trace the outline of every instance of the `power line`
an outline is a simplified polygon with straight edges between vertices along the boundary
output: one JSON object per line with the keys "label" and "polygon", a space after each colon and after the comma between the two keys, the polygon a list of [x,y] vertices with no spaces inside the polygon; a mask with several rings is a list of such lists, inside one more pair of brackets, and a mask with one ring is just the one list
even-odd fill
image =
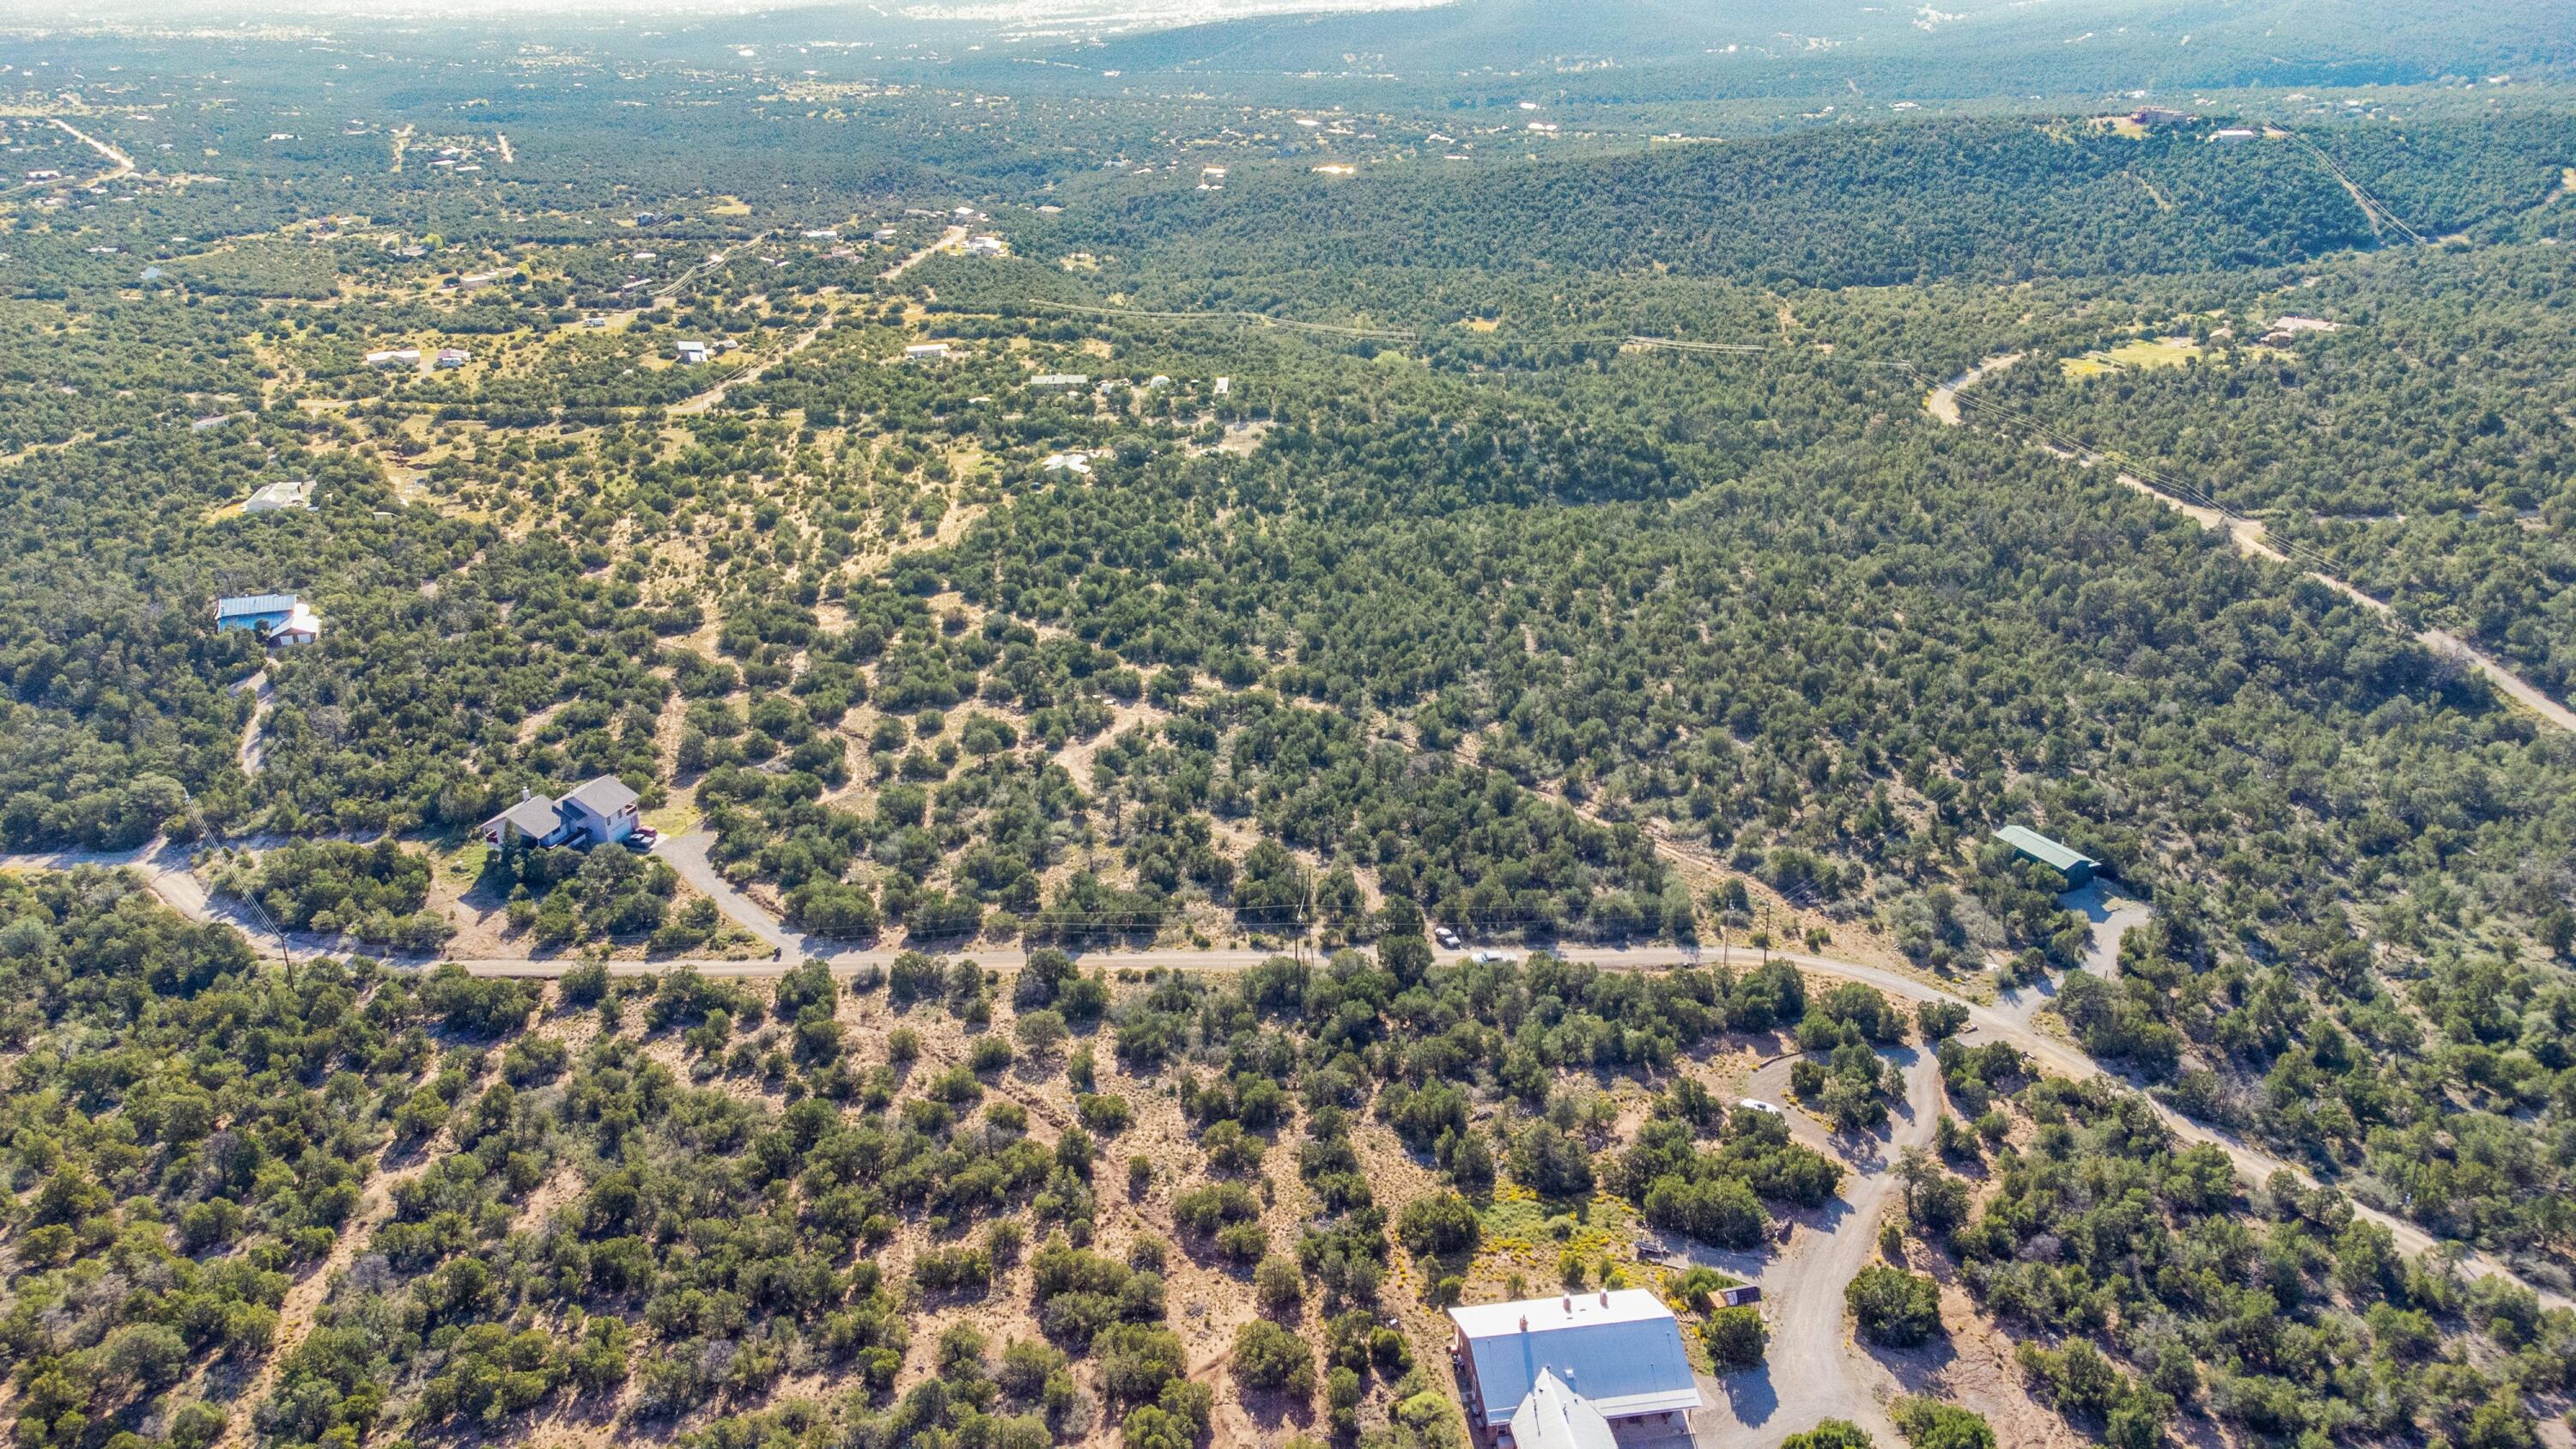
{"label": "power line", "polygon": [[1244,310],[1201,311],[1173,311],[1109,308],[1031,297],[1016,299],[1018,305],[1113,318],[1152,321],[1193,322],[1229,321],[1365,340],[1379,340],[1418,343],[1421,335],[1411,330],[1359,327],[1310,322]]}

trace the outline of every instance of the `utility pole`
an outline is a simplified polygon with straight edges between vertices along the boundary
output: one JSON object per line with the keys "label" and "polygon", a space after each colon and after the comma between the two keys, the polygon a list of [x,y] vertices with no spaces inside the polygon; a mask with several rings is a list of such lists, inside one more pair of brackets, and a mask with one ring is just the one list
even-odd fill
{"label": "utility pole", "polygon": [[245,894],[242,898],[258,915],[271,932],[277,936],[280,945],[282,963],[291,970],[292,965],[291,944],[286,932],[278,925],[253,894]]}

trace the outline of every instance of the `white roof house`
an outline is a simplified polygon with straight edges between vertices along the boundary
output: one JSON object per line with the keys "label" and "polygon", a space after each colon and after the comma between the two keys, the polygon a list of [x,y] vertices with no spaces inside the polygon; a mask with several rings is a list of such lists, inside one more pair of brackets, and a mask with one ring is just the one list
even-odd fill
{"label": "white roof house", "polygon": [[1091,473],[1089,454],[1074,452],[1051,454],[1042,463],[1044,470],[1051,473],[1069,473],[1086,476]]}
{"label": "white roof house", "polygon": [[987,234],[981,234],[970,237],[965,244],[966,254],[980,256],[1001,256],[1004,251],[1004,244],[998,236]]}
{"label": "white roof house", "polygon": [[677,361],[684,364],[693,364],[706,362],[710,355],[709,343],[692,340],[675,343],[674,356]]}
{"label": "white roof house", "polygon": [[268,645],[280,647],[311,643],[318,639],[320,620],[312,608],[293,593],[223,597],[216,601],[215,626],[218,632],[240,629],[258,631]]}
{"label": "white roof house", "polygon": [[364,357],[365,365],[372,367],[401,367],[416,366],[420,360],[421,354],[417,347],[403,347],[369,352]]}
{"label": "white roof house", "polygon": [[251,513],[299,509],[309,510],[313,508],[314,481],[309,479],[296,480],[274,480],[258,488],[245,503],[244,512]]}
{"label": "white roof house", "polygon": [[1530,1393],[1523,1399],[1510,1420],[1509,1434],[1515,1449],[1616,1449],[1617,1442],[1607,1420],[1590,1402],[1567,1387],[1552,1371],[1541,1369]]}
{"label": "white roof house", "polygon": [[907,345],[904,351],[904,360],[908,362],[921,362],[945,360],[949,355],[949,344],[942,342]]}
{"label": "white roof house", "polygon": [[2212,133],[2208,139],[2211,143],[2234,145],[2257,139],[2258,132],[2247,128],[2223,128]]}
{"label": "white roof house", "polygon": [[[1675,1315],[1650,1290],[1634,1289],[1450,1309],[1455,1332],[1453,1351],[1466,1375],[1469,1425],[1490,1443],[1509,1436],[1517,1449],[1531,1449],[1508,1433],[1516,1415],[1548,1374],[1605,1422],[1660,1419],[1674,1423],[1703,1405]],[[1536,1409],[1543,1420],[1551,1411],[1544,1397]]]}
{"label": "white roof house", "polygon": [[466,349],[455,347],[443,347],[435,355],[435,366],[440,369],[450,369],[462,367],[469,361],[470,355]]}

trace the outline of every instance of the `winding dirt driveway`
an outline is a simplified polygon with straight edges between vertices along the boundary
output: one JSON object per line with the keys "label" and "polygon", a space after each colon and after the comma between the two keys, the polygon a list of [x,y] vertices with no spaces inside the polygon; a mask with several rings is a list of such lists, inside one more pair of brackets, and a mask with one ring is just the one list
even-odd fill
{"label": "winding dirt driveway", "polygon": [[[1760,1285],[1770,1338],[1764,1366],[1717,1379],[1718,1393],[1694,1426],[1699,1435],[1714,1435],[1730,1449],[1767,1449],[1832,1417],[1864,1427],[1881,1445],[1903,1442],[1883,1405],[1901,1390],[1894,1376],[1855,1343],[1846,1328],[1845,1287],[1873,1258],[1878,1229],[1900,1184],[1890,1169],[1907,1148],[1929,1145],[1944,1102],[1938,1063],[1929,1051],[1905,1047],[1885,1054],[1904,1071],[1905,1094],[1884,1130],[1867,1135],[1835,1136],[1799,1109],[1788,1109],[1792,1139],[1844,1162],[1849,1170],[1841,1194],[1817,1214],[1798,1214],[1787,1249],[1774,1254],[1722,1250],[1667,1237],[1666,1250]],[[1746,1094],[1779,1103],[1795,1056],[1768,1063],[1746,1081]]]}

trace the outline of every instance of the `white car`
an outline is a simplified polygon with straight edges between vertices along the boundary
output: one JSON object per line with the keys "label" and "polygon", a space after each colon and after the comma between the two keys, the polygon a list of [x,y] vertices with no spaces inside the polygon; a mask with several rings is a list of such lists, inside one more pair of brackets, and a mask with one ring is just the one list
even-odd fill
{"label": "white car", "polygon": [[1438,927],[1434,933],[1435,940],[1443,947],[1454,949],[1460,945],[1460,939],[1454,931],[1446,927]]}
{"label": "white car", "polygon": [[1748,1098],[1740,1101],[1738,1105],[1740,1109],[1777,1117],[1785,1117],[1785,1111],[1777,1105],[1764,1100]]}

